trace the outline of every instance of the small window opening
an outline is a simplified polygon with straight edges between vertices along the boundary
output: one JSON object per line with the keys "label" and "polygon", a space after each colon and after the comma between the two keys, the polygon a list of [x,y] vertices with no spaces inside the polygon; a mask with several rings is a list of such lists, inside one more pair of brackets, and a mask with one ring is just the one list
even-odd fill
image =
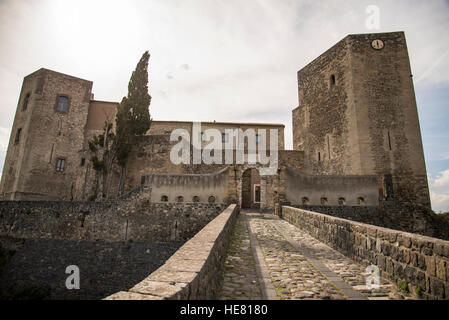
{"label": "small window opening", "polygon": [[363,197],[359,197],[358,199],[358,203],[360,206],[364,206],[365,205],[365,201]]}
{"label": "small window opening", "polygon": [[81,167],[85,166],[85,161],[86,159],[85,158],[81,158],[81,162],[80,165]]}
{"label": "small window opening", "polygon": [[15,139],[15,143],[16,145],[19,144],[21,136],[22,128],[19,128],[17,131]]}
{"label": "small window opening", "polygon": [[336,82],[335,76],[333,73],[330,77],[330,85],[333,86],[334,86]]}
{"label": "small window opening", "polygon": [[59,96],[58,99],[57,106],[56,110],[59,112],[66,113],[68,110],[68,105],[69,101],[68,97],[64,96]]}
{"label": "small window opening", "polygon": [[310,198],[304,197],[302,199],[302,205],[309,205],[310,204],[309,199]]}
{"label": "small window opening", "polygon": [[161,197],[161,202],[168,202],[168,196],[164,195]]}
{"label": "small window opening", "polygon": [[211,203],[215,203],[215,197],[214,196],[210,196],[208,199],[208,202]]}
{"label": "small window opening", "polygon": [[22,107],[22,110],[25,111],[27,109],[30,97],[30,93],[27,93],[27,94],[24,99]]}
{"label": "small window opening", "polygon": [[341,198],[343,197],[339,198],[338,203],[340,206],[344,206],[345,204],[345,198]]}
{"label": "small window opening", "polygon": [[328,199],[326,197],[322,197],[321,200],[321,205],[328,205]]}
{"label": "small window opening", "polygon": [[61,172],[65,171],[65,159],[61,158],[57,158],[56,163],[56,171]]}
{"label": "small window opening", "polygon": [[197,203],[201,200],[200,199],[198,196],[194,196],[193,198],[193,202],[196,203]]}
{"label": "small window opening", "polygon": [[180,203],[183,202],[184,202],[184,197],[182,196],[178,196],[176,200],[176,202]]}

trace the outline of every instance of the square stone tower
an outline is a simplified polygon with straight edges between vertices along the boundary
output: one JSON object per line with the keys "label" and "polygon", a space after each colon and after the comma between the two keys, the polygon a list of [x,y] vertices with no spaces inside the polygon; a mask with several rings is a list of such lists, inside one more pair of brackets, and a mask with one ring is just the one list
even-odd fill
{"label": "square stone tower", "polygon": [[345,175],[355,175],[376,174],[379,178],[379,193],[381,201],[410,202],[430,207],[430,201],[424,156],[411,70],[404,32],[385,33],[349,35],[335,45],[298,72],[299,106],[293,110],[293,139],[294,149],[304,150],[308,158],[310,173],[316,174]]}
{"label": "square stone tower", "polygon": [[75,187],[74,182],[80,174],[81,153],[84,145],[84,131],[86,124],[91,96],[92,82],[45,69],[41,69],[24,78],[11,134],[0,187],[1,197],[6,200],[71,200]]}

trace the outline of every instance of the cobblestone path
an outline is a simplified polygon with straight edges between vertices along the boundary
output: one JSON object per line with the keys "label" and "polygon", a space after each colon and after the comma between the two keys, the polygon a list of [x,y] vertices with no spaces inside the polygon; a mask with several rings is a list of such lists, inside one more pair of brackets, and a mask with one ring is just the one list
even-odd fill
{"label": "cobblestone path", "polygon": [[[397,299],[413,299],[411,295],[402,292],[393,284],[384,279],[380,278],[380,287],[376,289],[369,289],[366,285],[366,278],[370,275],[366,271],[366,266],[359,265],[328,246],[315,239],[295,226],[271,214],[263,214],[242,211],[238,217],[233,236],[230,243],[223,273],[223,287],[217,298],[226,300],[241,299],[362,299],[376,300]],[[262,252],[258,256],[257,251]]]}

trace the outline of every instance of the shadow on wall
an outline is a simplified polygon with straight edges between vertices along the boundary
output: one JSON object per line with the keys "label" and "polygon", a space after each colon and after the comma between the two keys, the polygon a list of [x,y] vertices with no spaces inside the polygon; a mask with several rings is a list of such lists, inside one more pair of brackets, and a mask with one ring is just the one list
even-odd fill
{"label": "shadow on wall", "polygon": [[[62,240],[56,239],[34,239],[14,240],[14,246],[6,238],[2,239],[3,252],[7,252],[6,247],[14,248],[15,252],[0,272],[0,299],[4,300],[15,299],[62,299],[66,300],[89,299],[101,299],[117,291],[128,290],[162,265],[182,244],[181,242],[160,243],[142,242],[118,242]],[[65,283],[70,274],[65,274],[66,268],[71,265],[76,265],[80,271],[80,290],[67,290]]]}

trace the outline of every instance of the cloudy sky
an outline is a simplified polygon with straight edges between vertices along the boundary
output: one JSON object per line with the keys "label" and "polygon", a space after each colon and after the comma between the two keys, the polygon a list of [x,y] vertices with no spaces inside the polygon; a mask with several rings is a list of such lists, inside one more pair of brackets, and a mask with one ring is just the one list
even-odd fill
{"label": "cloudy sky", "polygon": [[[150,112],[153,118],[159,120],[177,120],[278,122],[286,125],[286,147],[292,148],[291,111],[297,105],[296,72],[348,34],[376,32],[405,31],[412,65],[425,153],[434,210],[449,210],[449,2],[436,0],[420,1],[254,0],[166,0],[162,1],[68,0],[0,0],[0,169],[2,168],[23,77],[42,67],[94,81],[95,98],[100,100],[119,101],[126,94],[128,80],[138,60],[146,49],[150,51],[150,93],[153,98]],[[371,13],[366,11],[370,5],[379,8],[379,29],[371,29],[367,21]]]}

